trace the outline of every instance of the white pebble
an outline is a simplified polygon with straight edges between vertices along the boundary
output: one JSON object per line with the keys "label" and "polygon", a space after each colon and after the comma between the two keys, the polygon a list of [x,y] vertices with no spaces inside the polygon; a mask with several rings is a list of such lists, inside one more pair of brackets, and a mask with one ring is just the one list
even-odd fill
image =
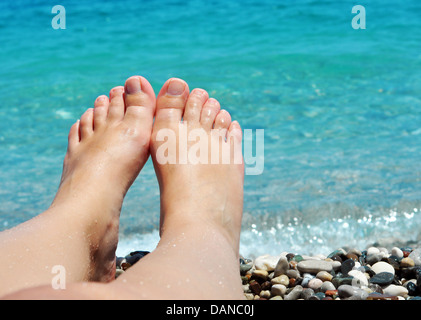
{"label": "white pebble", "polygon": [[405,287],[397,285],[390,284],[390,285],[384,288],[383,287],[383,292],[385,295],[398,296],[404,296],[408,295],[408,291]]}
{"label": "white pebble", "polygon": [[287,290],[286,286],[282,284],[273,284],[271,288],[271,294],[274,296],[278,295],[283,297]]}
{"label": "white pebble", "polygon": [[322,285],[323,283],[323,281],[317,278],[314,278],[310,280],[308,284],[308,288],[310,288],[314,290],[316,293]]}
{"label": "white pebble", "polygon": [[367,256],[375,254],[379,254],[380,252],[381,251],[377,248],[375,247],[371,247],[367,249]]}
{"label": "white pebble", "polygon": [[383,261],[380,261],[376,263],[370,268],[377,274],[383,272],[388,272],[393,274],[393,275],[395,274],[395,270],[394,270],[393,266]]}
{"label": "white pebble", "polygon": [[400,248],[396,247],[394,247],[393,249],[392,247],[391,254],[399,258],[403,258],[403,252]]}
{"label": "white pebble", "polygon": [[280,256],[263,255],[256,258],[254,262],[254,265],[257,270],[264,270],[270,272],[274,270],[280,258]]}
{"label": "white pebble", "polygon": [[358,286],[364,286],[364,287],[368,286],[368,280],[365,274],[362,272],[358,270],[352,270],[347,274],[354,277],[353,282],[352,284]]}

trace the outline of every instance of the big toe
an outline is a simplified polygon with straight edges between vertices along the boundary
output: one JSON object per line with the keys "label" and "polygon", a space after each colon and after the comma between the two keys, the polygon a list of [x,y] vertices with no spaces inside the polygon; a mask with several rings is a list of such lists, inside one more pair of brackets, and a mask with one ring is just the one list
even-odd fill
{"label": "big toe", "polygon": [[175,78],[171,78],[164,84],[158,96],[157,101],[155,120],[158,127],[170,127],[174,124],[178,124],[181,120],[184,112],[185,105],[189,95],[189,90],[188,86],[186,82],[180,79]]}
{"label": "big toe", "polygon": [[156,101],[155,94],[151,85],[144,77],[138,76],[133,76],[126,80],[124,89],[125,113],[124,120],[131,126],[137,128],[141,128],[147,131],[151,131],[152,127]]}

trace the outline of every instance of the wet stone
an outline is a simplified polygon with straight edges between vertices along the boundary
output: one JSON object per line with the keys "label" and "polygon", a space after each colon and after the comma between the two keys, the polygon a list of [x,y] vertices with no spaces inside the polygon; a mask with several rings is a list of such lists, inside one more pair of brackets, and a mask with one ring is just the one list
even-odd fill
{"label": "wet stone", "polygon": [[409,281],[406,283],[406,287],[408,291],[408,293],[410,296],[414,296],[418,295],[419,292],[416,284],[411,281]]}
{"label": "wet stone", "polygon": [[291,262],[292,261],[300,262],[304,260],[302,256],[300,255],[296,255],[292,258]]}
{"label": "wet stone", "polygon": [[373,276],[369,281],[370,283],[377,284],[381,286],[388,285],[392,283],[394,279],[394,275],[392,273],[386,272],[382,272]]}
{"label": "wet stone", "polygon": [[319,298],[319,300],[321,300],[325,298],[326,297],[325,293],[321,292],[317,292],[316,294],[315,292],[315,296]]}
{"label": "wet stone", "polygon": [[347,273],[350,272],[353,268],[355,265],[355,261],[352,259],[346,259],[341,265],[341,271],[345,276],[349,274]]}
{"label": "wet stone", "polygon": [[368,297],[368,293],[364,290],[350,285],[345,284],[338,287],[338,295],[342,298],[350,298],[358,300],[364,300]]}
{"label": "wet stone", "polygon": [[342,285],[351,285],[353,280],[353,277],[349,276],[351,277],[334,277],[331,282],[332,282],[335,287],[336,288],[337,288]]}

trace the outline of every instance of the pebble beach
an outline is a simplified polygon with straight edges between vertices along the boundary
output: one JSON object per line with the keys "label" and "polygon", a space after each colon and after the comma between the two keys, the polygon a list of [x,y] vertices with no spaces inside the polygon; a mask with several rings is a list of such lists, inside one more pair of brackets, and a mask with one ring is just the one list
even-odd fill
{"label": "pebble beach", "polygon": [[[239,272],[241,276],[245,298],[249,300],[421,300],[421,247],[395,247],[389,248],[372,246],[364,250],[353,248],[348,249],[340,248],[327,255],[318,254],[310,256],[284,252],[279,255],[263,255],[254,259],[240,258],[240,265]],[[117,257],[116,270],[116,278],[147,254],[147,251],[135,251],[124,257]]]}

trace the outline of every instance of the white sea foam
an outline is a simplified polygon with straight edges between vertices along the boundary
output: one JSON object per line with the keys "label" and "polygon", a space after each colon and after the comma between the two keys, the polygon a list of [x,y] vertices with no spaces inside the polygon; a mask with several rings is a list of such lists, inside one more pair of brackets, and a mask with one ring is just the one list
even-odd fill
{"label": "white sea foam", "polygon": [[[415,208],[411,210],[399,212],[391,209],[388,214],[377,216],[369,214],[358,219],[348,216],[338,219],[322,220],[313,224],[308,224],[295,218],[292,223],[284,224],[280,223],[267,227],[264,222],[260,225],[253,223],[248,226],[243,226],[240,243],[240,254],[247,258],[253,258],[264,254],[277,255],[285,251],[303,254],[322,254],[326,255],[340,247],[353,247],[363,250],[375,243],[388,247],[398,246],[411,241],[419,241],[421,234],[418,229],[421,224],[421,209]],[[117,251],[117,256],[123,256],[135,250],[153,251],[159,241],[159,232],[155,230],[148,233],[128,236],[121,239]]]}

